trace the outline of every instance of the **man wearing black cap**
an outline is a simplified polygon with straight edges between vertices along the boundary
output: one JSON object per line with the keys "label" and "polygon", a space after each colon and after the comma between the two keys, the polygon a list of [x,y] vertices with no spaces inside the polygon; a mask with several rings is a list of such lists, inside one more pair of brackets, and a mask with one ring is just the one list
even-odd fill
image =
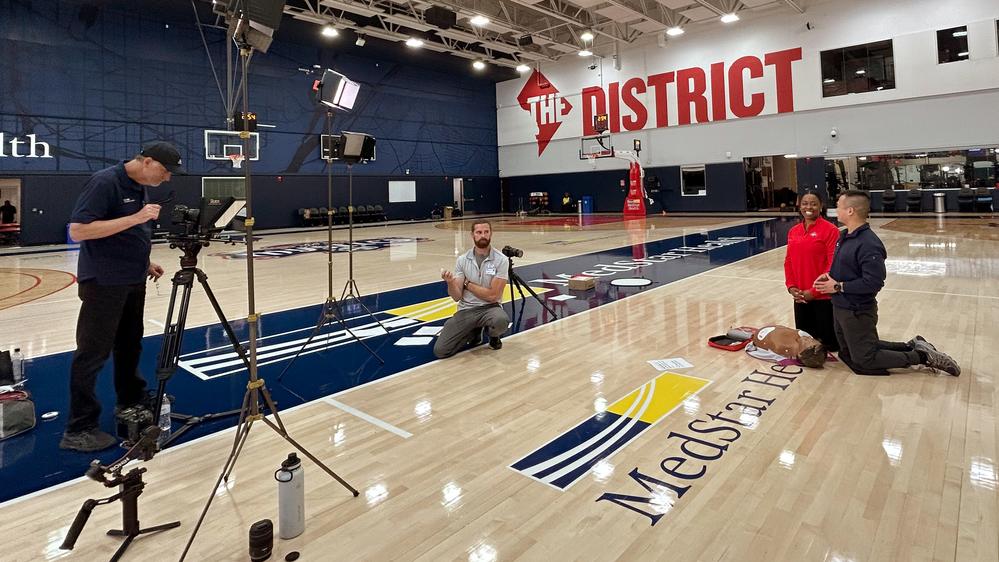
{"label": "man wearing black cap", "polygon": [[70,406],[68,422],[60,445],[63,449],[91,452],[114,446],[118,440],[99,429],[100,404],[95,391],[97,376],[113,352],[114,358],[114,382],[119,408],[140,404],[146,396],[146,382],[138,371],[141,347],[146,278],[157,280],[164,272],[161,266],[150,262],[152,223],[159,217],[160,205],[149,203],[146,189],[168,181],[181,165],[180,154],[171,143],[154,142],[147,145],[133,159],[95,173],[85,185],[70,219],[69,235],[81,244],[78,265],[79,296],[82,302],[76,332],[77,347],[72,360],[70,378]]}

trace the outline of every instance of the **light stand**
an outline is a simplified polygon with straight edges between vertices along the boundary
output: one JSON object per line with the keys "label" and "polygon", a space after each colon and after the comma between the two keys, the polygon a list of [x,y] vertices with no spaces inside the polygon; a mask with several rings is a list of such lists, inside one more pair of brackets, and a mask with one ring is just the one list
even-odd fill
{"label": "light stand", "polygon": [[526,299],[524,292],[525,288],[533,298],[546,310],[553,316],[553,319],[558,319],[558,314],[545,302],[536,293],[514,270],[513,257],[507,254],[509,260],[508,277],[513,288],[516,289],[521,299],[521,305],[520,320],[516,320],[516,302],[513,303],[514,320],[513,325],[519,327],[519,322],[523,320],[524,310]]}
{"label": "light stand", "polygon": [[349,234],[348,255],[348,277],[340,298],[341,303],[345,303],[347,299],[351,299],[364,310],[366,314],[372,318],[378,325],[383,330],[387,333],[388,331],[385,327],[362,302],[359,297],[360,293],[353,275],[353,218],[354,208],[352,202],[352,171],[353,163],[349,159],[347,164],[348,172],[348,230]]}
{"label": "light stand", "polygon": [[[255,220],[253,216],[251,180],[251,161],[248,157],[245,161],[244,173],[246,197],[246,220],[248,313],[247,320],[249,331],[249,379],[243,399],[239,422],[236,429],[232,447],[221,472],[211,489],[204,507],[179,559],[185,559],[204,520],[219,487],[230,475],[254,422],[261,421],[277,433],[305,456],[357,497],[359,492],[291,437],[286,430],[263,379],[257,377],[257,342],[259,317],[255,311],[254,282],[253,228]],[[248,63],[252,48],[243,37],[238,40],[242,71],[242,101],[244,114],[249,114],[248,93]],[[240,134],[243,144],[244,154],[249,154],[250,142],[250,133],[248,129],[248,120],[244,119],[244,126]],[[261,398],[270,411],[273,421],[261,413]],[[232,37],[237,40],[237,33]]]}
{"label": "light stand", "polygon": [[[323,305],[315,327],[310,335],[295,355],[286,365],[276,380],[281,381],[289,369],[327,324],[337,321],[352,338],[359,343],[374,357],[384,365],[384,360],[348,327],[344,319],[342,309],[339,303],[333,296],[333,217],[332,177],[333,147],[329,146],[330,150],[325,156],[327,172],[327,227],[328,243],[327,247],[328,275],[328,289],[327,298]],[[326,118],[326,137],[332,140],[332,122],[333,112],[332,108],[328,108]],[[320,146],[321,157],[324,147]],[[350,244],[352,249],[352,236]]]}

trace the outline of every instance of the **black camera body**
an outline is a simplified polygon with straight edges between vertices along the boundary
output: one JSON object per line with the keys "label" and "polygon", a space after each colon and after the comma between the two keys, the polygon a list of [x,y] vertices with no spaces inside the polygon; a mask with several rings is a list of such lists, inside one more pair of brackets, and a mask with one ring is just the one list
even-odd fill
{"label": "black camera body", "polygon": [[175,225],[182,225],[184,234],[192,234],[198,230],[200,214],[200,209],[196,208],[191,208],[185,205],[178,204],[174,206],[171,212],[171,222]]}
{"label": "black camera body", "polygon": [[148,427],[152,425],[154,416],[151,411],[144,407],[139,405],[125,408],[116,413],[116,430],[118,437],[127,442],[133,444],[138,442],[142,436],[143,431]]}
{"label": "black camera body", "polygon": [[519,258],[523,257],[523,250],[507,245],[502,248],[501,252],[506,256],[510,258],[514,258],[515,257]]}

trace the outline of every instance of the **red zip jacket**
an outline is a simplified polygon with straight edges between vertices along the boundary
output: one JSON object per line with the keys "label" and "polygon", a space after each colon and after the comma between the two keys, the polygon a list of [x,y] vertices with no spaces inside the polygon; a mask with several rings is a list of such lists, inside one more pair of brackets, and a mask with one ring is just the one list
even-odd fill
{"label": "red zip jacket", "polygon": [[786,286],[789,288],[794,287],[811,293],[816,300],[829,300],[830,296],[812,290],[813,283],[821,274],[829,272],[840,232],[835,225],[821,217],[817,217],[815,224],[806,231],[803,221],[789,230],[786,257],[784,265]]}

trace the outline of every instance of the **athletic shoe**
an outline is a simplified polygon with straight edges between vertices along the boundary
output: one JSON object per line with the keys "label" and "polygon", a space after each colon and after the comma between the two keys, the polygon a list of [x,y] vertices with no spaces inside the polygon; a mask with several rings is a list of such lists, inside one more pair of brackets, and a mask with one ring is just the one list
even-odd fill
{"label": "athletic shoe", "polygon": [[118,441],[115,437],[96,428],[79,432],[65,432],[59,445],[61,449],[85,452],[94,452],[106,449],[116,445]]}
{"label": "athletic shoe", "polygon": [[489,345],[493,350],[498,350],[502,348],[502,340],[498,337],[489,337]]}
{"label": "athletic shoe", "polygon": [[960,376],[961,370],[955,360],[945,353],[937,351],[934,349],[925,348],[921,350],[926,354],[927,359],[925,364],[931,368],[938,370],[943,371],[952,376]]}
{"label": "athletic shoe", "polygon": [[933,351],[937,351],[936,347],[930,343],[921,336],[917,335],[913,339],[908,341],[907,344],[915,350],[927,351],[931,350]]}

